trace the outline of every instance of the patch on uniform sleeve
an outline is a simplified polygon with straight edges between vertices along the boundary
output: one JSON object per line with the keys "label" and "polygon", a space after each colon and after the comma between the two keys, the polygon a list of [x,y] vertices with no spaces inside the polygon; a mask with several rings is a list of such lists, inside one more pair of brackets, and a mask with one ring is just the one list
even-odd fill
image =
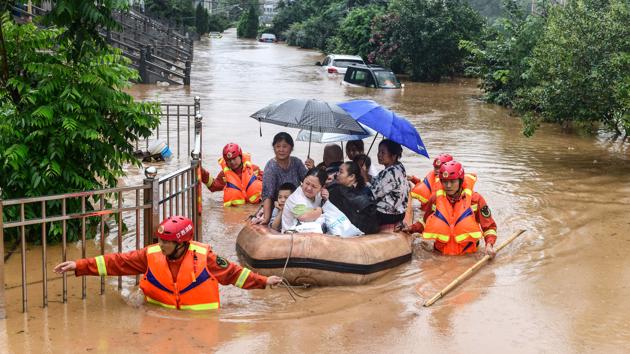
{"label": "patch on uniform sleeve", "polygon": [[227,268],[229,264],[229,262],[225,259],[220,256],[217,256],[216,259],[216,264],[221,268]]}
{"label": "patch on uniform sleeve", "polygon": [[480,211],[482,216],[486,218],[489,218],[491,216],[491,212],[488,206],[486,205],[483,207],[482,207]]}

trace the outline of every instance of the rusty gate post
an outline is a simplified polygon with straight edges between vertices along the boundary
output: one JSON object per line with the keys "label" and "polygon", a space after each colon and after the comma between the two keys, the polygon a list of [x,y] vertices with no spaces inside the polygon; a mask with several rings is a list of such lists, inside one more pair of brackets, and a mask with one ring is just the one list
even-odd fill
{"label": "rusty gate post", "polygon": [[190,85],[191,67],[191,61],[189,60],[188,59],[185,63],[184,75],[184,79],[183,81],[184,85]]}
{"label": "rusty gate post", "polygon": [[6,319],[6,301],[5,297],[4,268],[4,236],[3,205],[1,197],[0,200],[0,319]]}
{"label": "rusty gate post", "polygon": [[150,187],[143,190],[144,205],[150,204],[152,206],[148,209],[144,209],[144,217],[143,221],[144,225],[144,245],[145,247],[153,243],[153,235],[159,224],[159,179],[156,178],[157,174],[157,169],[152,166],[145,169],[145,174],[144,185]]}
{"label": "rusty gate post", "polygon": [[149,79],[147,69],[147,54],[145,48],[140,47],[140,57],[138,65],[139,65],[138,72],[139,70],[139,75],[143,84],[147,84],[149,83]]}

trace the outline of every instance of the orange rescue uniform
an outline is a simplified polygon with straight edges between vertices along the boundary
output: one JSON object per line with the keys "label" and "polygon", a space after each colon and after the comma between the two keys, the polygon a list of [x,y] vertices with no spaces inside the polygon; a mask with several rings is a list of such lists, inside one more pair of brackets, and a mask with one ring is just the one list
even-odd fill
{"label": "orange rescue uniform", "polygon": [[[262,191],[262,187],[263,171],[256,165],[251,162],[250,154],[244,152],[241,157],[242,161],[241,168],[234,170],[230,169],[223,158],[219,158],[218,162],[222,170],[219,173],[214,179],[209,176],[202,178],[202,181],[211,192],[224,190],[224,206],[235,206],[245,204],[245,202],[256,203],[260,202],[260,195]],[[201,172],[208,173],[205,170]]]}
{"label": "orange rescue uniform", "polygon": [[[441,188],[441,182],[439,177],[435,171],[431,169],[427,174],[424,179],[420,180],[417,176],[412,176],[410,180],[415,186],[412,188],[411,193],[412,198],[417,199],[421,204],[421,210],[425,211],[427,210],[428,202],[433,193]],[[477,179],[476,173],[466,173],[464,178],[464,182],[473,187]]]}
{"label": "orange rescue uniform", "polygon": [[443,254],[450,255],[458,255],[466,253],[473,253],[477,251],[478,241],[482,236],[487,244],[494,244],[497,237],[496,224],[484,199],[479,193],[464,189],[458,200],[450,200],[446,195],[441,195],[444,191],[435,194],[429,199],[423,220],[417,222],[411,226],[410,231],[414,233],[422,233],[423,239],[435,239],[434,247]]}
{"label": "orange rescue uniform", "polygon": [[157,244],[149,246],[143,249],[124,253],[117,253],[77,260],[75,276],[90,275],[112,275],[110,276],[144,274],[140,286],[144,293],[147,302],[170,308],[197,310],[204,310],[215,309],[219,307],[219,300],[218,283],[225,285],[231,284],[246,289],[262,289],[266,287],[267,277],[252,272],[248,269],[228,261],[212,252],[208,245],[195,242],[190,242],[188,250],[177,260],[168,260],[163,254]]}

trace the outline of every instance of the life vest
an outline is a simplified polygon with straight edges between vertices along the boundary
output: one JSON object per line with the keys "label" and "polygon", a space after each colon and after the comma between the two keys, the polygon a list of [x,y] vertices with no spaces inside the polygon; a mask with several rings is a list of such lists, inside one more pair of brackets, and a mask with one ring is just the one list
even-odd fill
{"label": "life vest", "polygon": [[242,171],[240,176],[227,166],[223,157],[218,161],[224,174],[226,182],[224,189],[224,207],[244,205],[247,202],[254,204],[259,202],[262,190],[262,183],[254,172],[252,167],[251,158],[249,153],[243,153],[241,157],[242,159]]}
{"label": "life vest", "polygon": [[[423,180],[415,185],[411,192],[411,197],[420,201],[421,205],[425,205],[428,201],[434,192],[441,188],[441,182],[439,176],[433,171],[429,171]],[[476,173],[466,173],[464,179],[464,184],[474,185],[477,179]]]}
{"label": "life vest", "polygon": [[191,241],[182,261],[177,277],[177,281],[173,284],[173,278],[165,256],[157,243],[147,248],[147,257],[148,265],[147,270],[139,285],[142,290],[148,303],[156,304],[168,308],[186,310],[210,310],[219,308],[219,295],[218,282],[212,274],[207,270],[207,255],[209,251],[209,246],[197,242]]}
{"label": "life vest", "polygon": [[477,177],[465,179],[462,188],[462,194],[459,200],[455,204],[451,204],[446,195],[441,184],[437,185],[441,188],[435,191],[436,202],[433,206],[433,213],[427,218],[426,223],[422,237],[425,239],[432,239],[436,241],[436,248],[446,255],[456,255],[464,253],[474,253],[477,249],[476,244],[482,236],[481,226],[477,222],[475,218],[475,212],[478,205],[472,205],[473,188]]}
{"label": "life vest", "polygon": [[434,171],[430,171],[421,182],[417,183],[411,191],[411,197],[418,200],[423,205],[427,203],[433,191],[436,190],[435,185],[441,181]]}

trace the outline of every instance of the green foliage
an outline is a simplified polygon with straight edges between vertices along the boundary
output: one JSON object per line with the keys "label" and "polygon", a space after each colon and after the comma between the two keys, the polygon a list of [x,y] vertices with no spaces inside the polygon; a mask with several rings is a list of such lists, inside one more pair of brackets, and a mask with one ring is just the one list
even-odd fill
{"label": "green foliage", "polygon": [[256,38],[258,31],[259,24],[258,21],[258,12],[256,6],[252,3],[247,11],[242,14],[239,20],[237,27],[237,36],[240,38]]}
{"label": "green foliage", "polygon": [[599,122],[619,133],[630,134],[630,25],[630,3],[626,0],[577,0],[569,2],[565,7],[554,7],[549,10],[547,23],[544,33],[532,53],[529,68],[524,74],[528,79],[528,84],[520,88],[517,93],[516,108],[521,112],[528,112],[533,117],[525,121],[527,132],[533,133],[539,120],[566,124],[570,122],[584,126]]}
{"label": "green foliage", "polygon": [[286,34],[288,44],[298,46],[304,48],[325,48],[326,41],[335,35],[346,10],[344,3],[334,3],[319,15],[311,17],[300,23],[294,23],[289,29]]}
{"label": "green foliage", "polygon": [[193,5],[193,1],[187,0],[145,0],[145,10],[150,16],[158,19],[162,22],[172,24],[186,28],[186,29],[195,27],[196,23],[195,8]]}
{"label": "green foliage", "polygon": [[533,49],[536,45],[544,30],[546,18],[539,16],[526,16],[516,0],[512,0],[504,1],[505,17],[496,20],[494,24],[488,28],[479,44],[464,40],[460,42],[460,46],[469,52],[468,65],[466,69],[467,74],[481,78],[480,86],[484,92],[484,98],[489,102],[506,106],[513,107],[517,89],[527,84],[528,78],[524,73],[529,68],[529,58]]}
{"label": "green foliage", "polygon": [[397,0],[390,4],[389,13],[375,19],[371,41],[376,45],[376,49],[370,55],[369,59],[387,66],[397,66],[410,74],[412,80],[427,81],[439,81],[442,77],[463,72],[463,61],[466,52],[459,47],[459,41],[464,40],[474,40],[479,37],[483,26],[483,19],[466,3],[461,0]]}
{"label": "green foliage", "polygon": [[227,17],[221,14],[213,14],[209,16],[208,21],[208,31],[211,32],[222,32],[226,30],[226,29],[230,27],[231,23]]}
{"label": "green foliage", "polygon": [[367,58],[369,53],[376,49],[372,41],[370,41],[373,21],[384,14],[384,7],[375,5],[370,5],[365,7],[357,7],[351,10],[341,23],[336,36],[329,38],[327,42],[326,51],[329,53],[340,53],[358,55],[363,58]]}
{"label": "green foliage", "polygon": [[[55,194],[96,189],[115,186],[126,164],[140,164],[133,156],[134,141],[150,135],[159,122],[157,117],[158,107],[152,104],[135,102],[124,90],[130,86],[130,80],[137,79],[137,72],[129,67],[129,62],[118,50],[102,45],[99,34],[81,27],[102,23],[82,18],[87,8],[98,5],[99,1],[86,3],[83,7],[68,7],[51,12],[51,23],[65,23],[69,28],[39,29],[32,24],[16,25],[7,13],[3,14],[0,35],[0,55],[4,69],[0,78],[0,110],[3,118],[0,122],[0,178],[1,198],[5,199]],[[105,12],[100,12],[103,26],[110,22]],[[49,235],[58,236],[60,229],[53,227]],[[39,215],[36,209],[28,209],[27,214]],[[49,203],[48,207],[59,210],[60,205]],[[69,210],[76,209],[78,205],[68,205]],[[72,2],[58,1],[58,6]],[[66,19],[76,19],[75,24]],[[56,213],[51,209],[46,214]],[[62,15],[65,19],[55,18]]]}
{"label": "green foliage", "polygon": [[44,23],[67,29],[60,34],[60,40],[65,42],[69,49],[69,59],[75,61],[79,60],[83,53],[105,48],[107,45],[105,38],[100,35],[98,31],[102,29],[118,30],[120,26],[111,15],[112,11],[116,10],[123,11],[128,8],[128,3],[123,1],[111,0],[97,0],[93,1],[71,0],[57,0],[55,5],[45,17]]}
{"label": "green foliage", "polygon": [[199,3],[198,4],[195,11],[195,25],[197,34],[201,35],[205,34],[209,32],[209,15],[206,9],[201,5],[203,4]]}

